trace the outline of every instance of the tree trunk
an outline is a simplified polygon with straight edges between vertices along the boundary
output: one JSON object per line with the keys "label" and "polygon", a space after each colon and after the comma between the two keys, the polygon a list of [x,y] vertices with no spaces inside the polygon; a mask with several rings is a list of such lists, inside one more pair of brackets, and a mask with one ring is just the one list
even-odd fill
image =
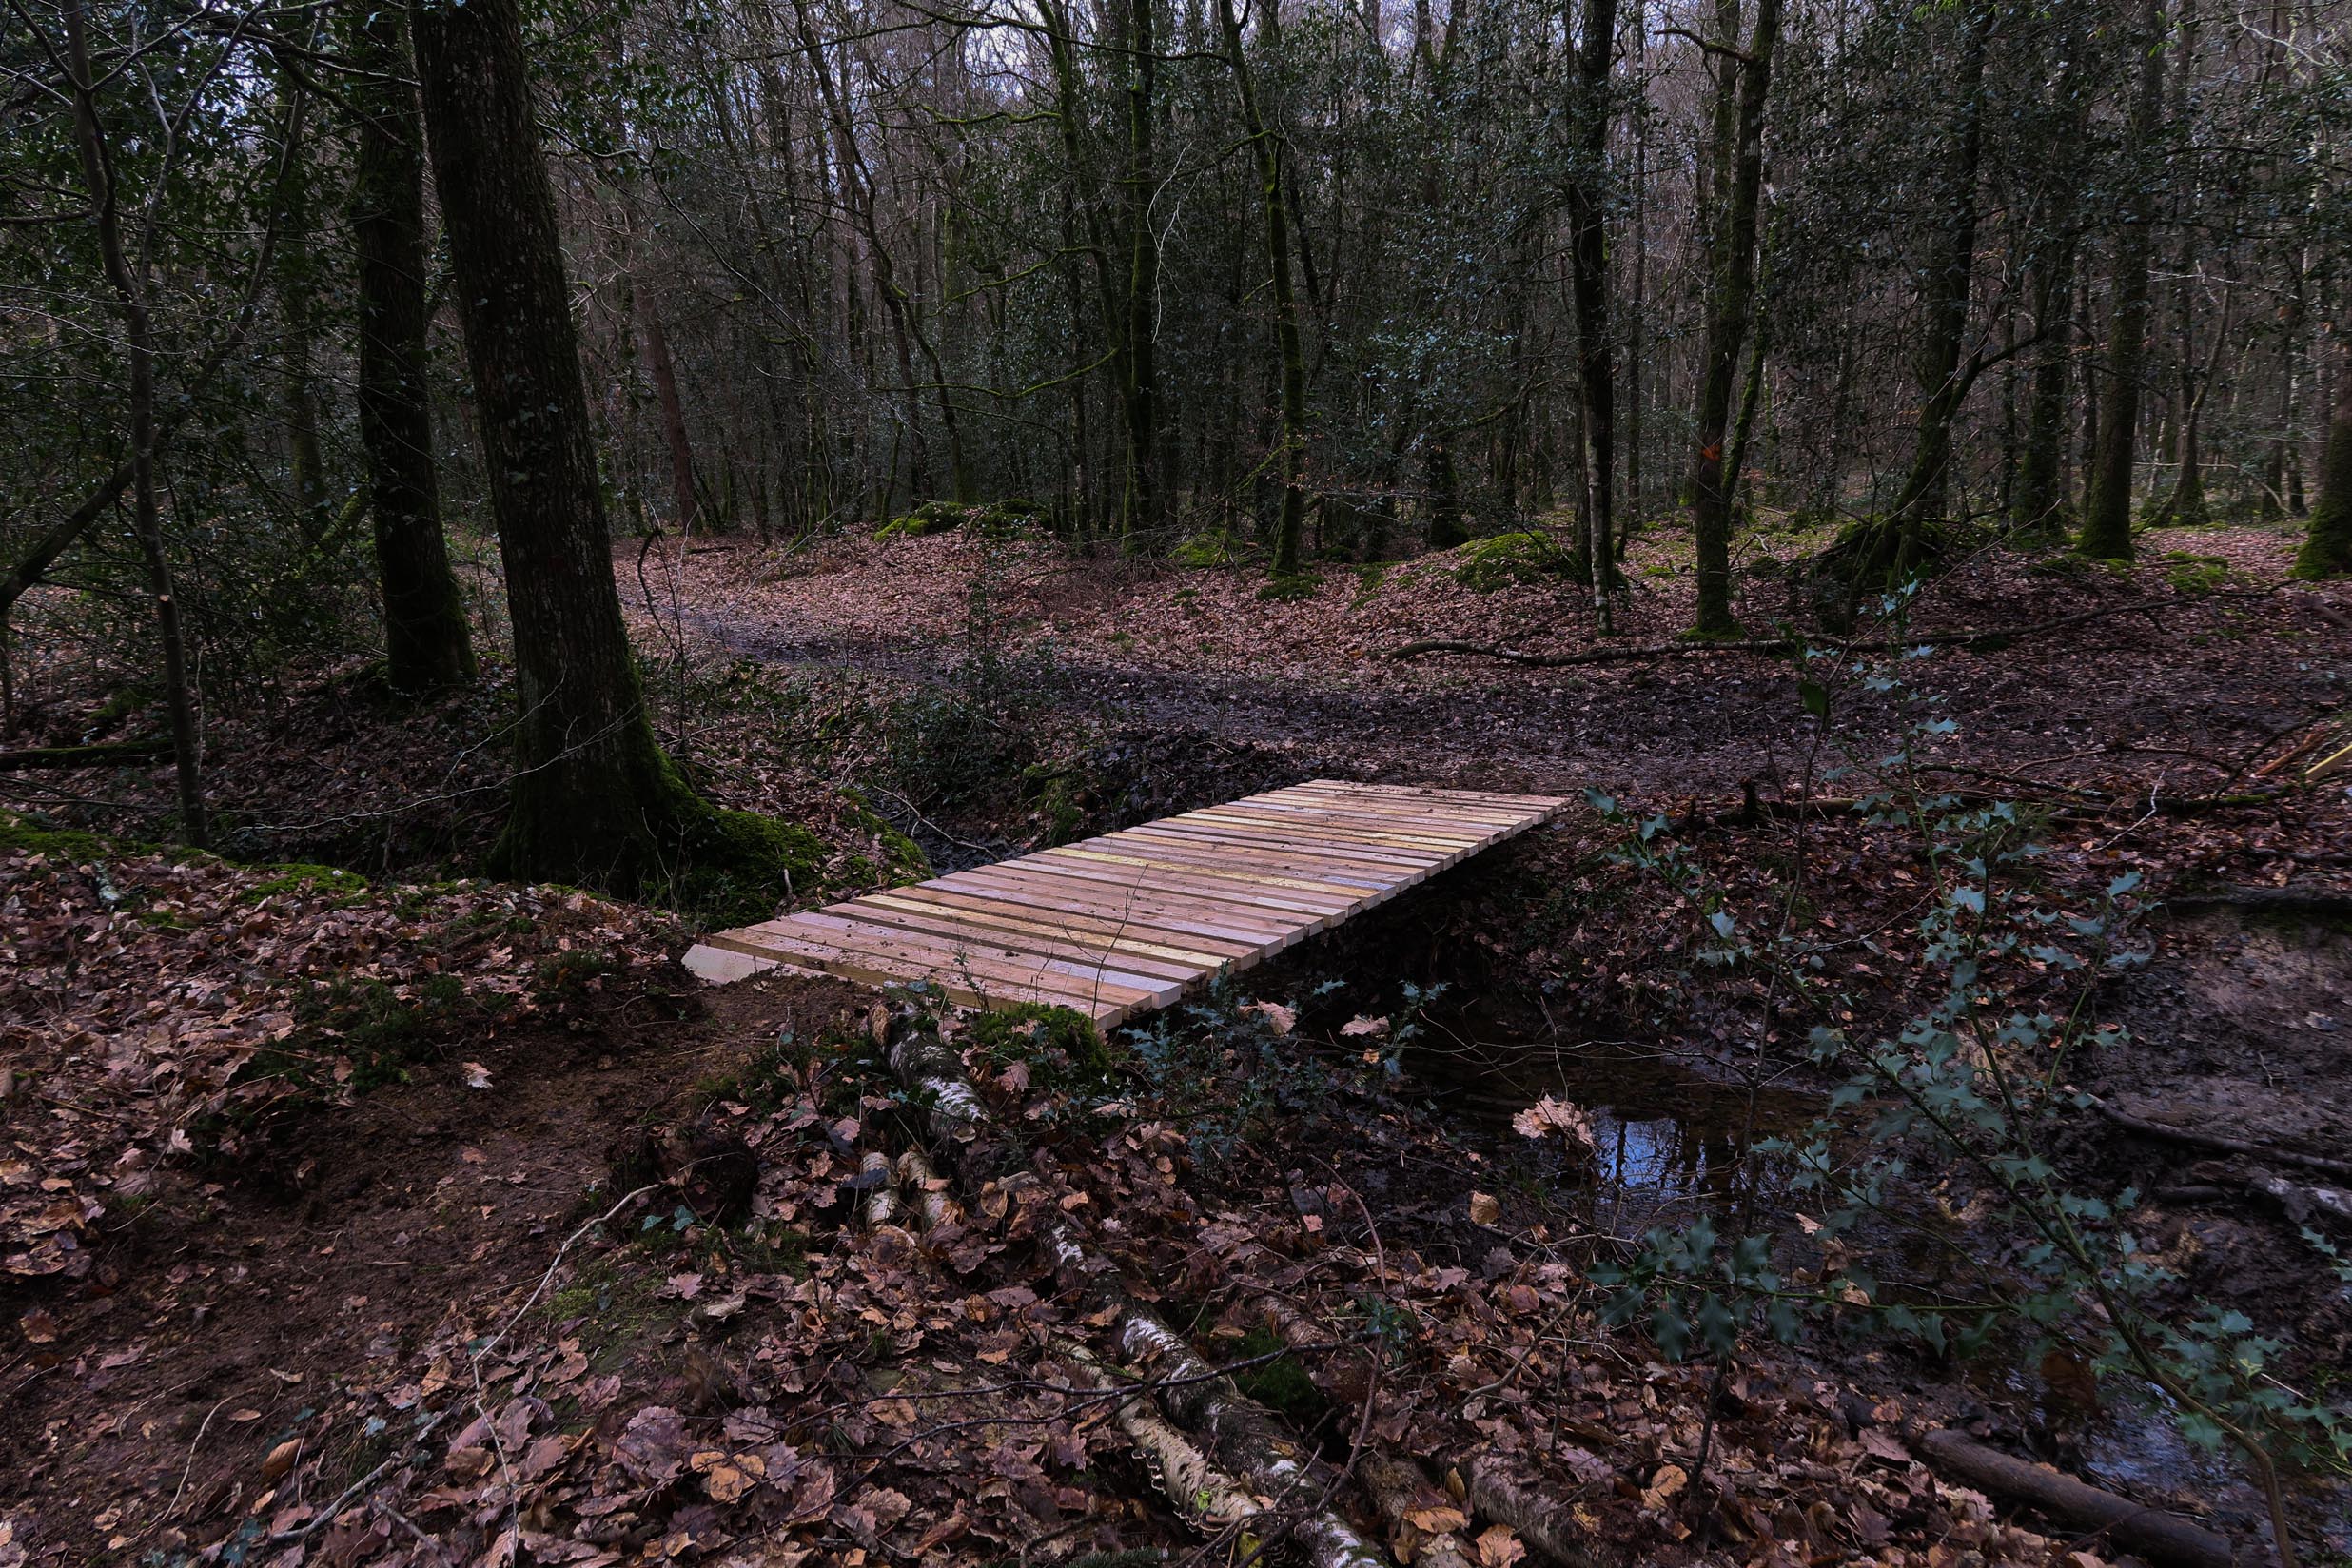
{"label": "tree trunk", "polygon": [[1617,0],[1584,0],[1578,60],[1578,100],[1574,124],[1577,160],[1566,193],[1571,231],[1572,289],[1578,332],[1584,514],[1584,556],[1592,583],[1597,632],[1605,636],[1613,631],[1611,592],[1615,586],[1614,466],[1616,458],[1614,343],[1609,292],[1609,249],[1603,192],[1611,108],[1610,78],[1616,37]]}
{"label": "tree trunk", "polygon": [[477,674],[463,601],[450,562],[439,513],[427,370],[428,310],[423,217],[423,136],[415,90],[409,84],[404,17],[398,10],[378,10],[356,23],[354,59],[371,74],[354,83],[350,96],[360,114],[350,211],[357,263],[357,405],[384,618],[387,681],[397,693],[421,693],[464,684]]}
{"label": "tree trunk", "polygon": [[640,290],[631,290],[645,334],[648,365],[661,417],[665,443],[670,459],[675,525],[682,532],[690,528],[697,512],[693,452],[684,417],[668,340],[657,313]]}
{"label": "tree trunk", "polygon": [[1127,62],[1127,167],[1126,173],[1128,245],[1122,388],[1127,441],[1121,528],[1123,536],[1157,525],[1160,516],[1155,314],[1158,304],[1158,248],[1149,215],[1157,183],[1153,132],[1156,81],[1155,0],[1129,0],[1129,52]]}
{"label": "tree trunk", "polygon": [[2012,524],[2023,533],[2059,529],[2068,503],[2061,478],[2071,332],[2071,305],[2077,242],[2069,231],[2059,236],[2048,258],[2036,264],[2032,282],[2035,327],[2044,339],[2029,382],[2018,476],[2011,506]]}
{"label": "tree trunk", "polygon": [[163,539],[156,476],[157,425],[152,331],[143,266],[134,269],[121,233],[119,198],[96,102],[96,78],[90,62],[82,0],[63,0],[77,153],[89,191],[103,267],[123,317],[128,365],[128,406],[133,527],[148,577],[162,653],[183,834],[189,843],[202,848],[208,836],[202,785],[200,746],[187,671],[185,636]]}
{"label": "tree trunk", "polygon": [[552,185],[539,147],[517,0],[415,0],[414,39],[436,184],[444,216],[513,625],[519,707],[509,815],[491,860],[503,873],[580,882],[665,896],[717,916],[774,908],[770,884],[807,860],[813,839],[774,822],[715,810],[692,794],[655,740],[620,610],[566,282]]}
{"label": "tree trunk", "polygon": [[1974,378],[1974,364],[1964,365],[1979,213],[1977,187],[1983,147],[1983,84],[1994,17],[1992,7],[1978,3],[1959,19],[1967,36],[1955,85],[1958,122],[1953,127],[1943,185],[1943,221],[1920,284],[1925,319],[1916,376],[1921,401],[1911,467],[1893,508],[1893,537],[1884,541],[1873,576],[1899,577],[1915,569],[1927,555],[1927,529],[1948,513],[1953,425]]}
{"label": "tree trunk", "polygon": [[1745,60],[1735,68],[1728,59],[1716,115],[1720,125],[1735,77],[1737,97],[1729,167],[1717,183],[1724,196],[1718,212],[1695,430],[1692,501],[1696,548],[1697,606],[1695,631],[1706,637],[1736,633],[1730,603],[1731,500],[1726,480],[1726,441],[1741,345],[1749,330],[1754,292],[1756,242],[1763,163],[1763,131],[1773,53],[1779,26],[1781,0],[1759,0]]}
{"label": "tree trunk", "polygon": [[[1273,542],[1270,575],[1277,580],[1298,575],[1304,503],[1304,475],[1306,452],[1305,373],[1295,300],[1287,208],[1283,198],[1280,147],[1263,114],[1232,0],[1219,0],[1219,11],[1246,135],[1253,149],[1260,185],[1274,309],[1274,339],[1279,361],[1282,406],[1282,502]],[[1261,24],[1270,48],[1278,41],[1274,10],[1265,8]]]}
{"label": "tree trunk", "polygon": [[2295,561],[2294,576],[2310,580],[2352,575],[2352,333],[2340,333],[2331,416],[2321,463],[2318,498],[2310,511],[2305,538]]}
{"label": "tree trunk", "polygon": [[[2116,243],[2112,307],[2106,380],[2078,550],[2096,559],[2132,559],[2132,480],[2149,323],[2150,264],[2156,210],[2155,183],[2145,168],[2135,168],[2139,183]],[[2145,0],[2141,45],[2143,51],[2139,87],[2127,135],[2128,161],[2136,167],[2151,153],[2163,102],[2164,68],[2164,20],[2162,0]]]}

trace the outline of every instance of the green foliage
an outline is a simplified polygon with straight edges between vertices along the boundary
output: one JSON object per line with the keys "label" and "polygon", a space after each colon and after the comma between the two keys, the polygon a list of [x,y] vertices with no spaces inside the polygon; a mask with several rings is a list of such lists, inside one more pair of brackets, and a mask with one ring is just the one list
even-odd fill
{"label": "green foliage", "polygon": [[106,859],[128,853],[138,853],[145,847],[129,841],[114,840],[80,831],[54,829],[40,825],[33,817],[0,810],[0,851],[19,851],[80,863]]}
{"label": "green foliage", "polygon": [[1575,558],[1546,533],[1529,530],[1502,534],[1468,542],[1454,551],[1459,563],[1452,572],[1457,581],[1480,593],[1492,592],[1507,585],[1535,585],[1576,576]]}
{"label": "green foliage", "polygon": [[1169,559],[1176,566],[1192,569],[1215,569],[1239,565],[1252,553],[1249,547],[1236,541],[1229,532],[1194,534],[1179,541],[1170,552]]}
{"label": "green foliage", "polygon": [[883,722],[888,772],[897,787],[920,811],[960,812],[1004,806],[1018,796],[1029,772],[1044,759],[1044,723],[1061,676],[1050,644],[1015,646],[1016,628],[1002,610],[1006,592],[1002,561],[991,552],[967,584],[960,656],[938,683],[920,687],[892,706]]}

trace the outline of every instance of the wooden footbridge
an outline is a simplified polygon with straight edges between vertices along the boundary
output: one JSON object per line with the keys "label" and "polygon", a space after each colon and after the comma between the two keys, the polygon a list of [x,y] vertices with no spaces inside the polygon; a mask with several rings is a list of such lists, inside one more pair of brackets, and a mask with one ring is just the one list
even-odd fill
{"label": "wooden footbridge", "polygon": [[1381,903],[1482,851],[1555,817],[1568,802],[1559,798],[1318,780],[741,929],[712,933],[686,954],[687,967],[710,981],[733,980],[779,965],[879,984],[928,981],[964,1007],[1046,1002],[1088,1012],[1103,1029],[1173,1002],[1224,970],[1241,969]]}

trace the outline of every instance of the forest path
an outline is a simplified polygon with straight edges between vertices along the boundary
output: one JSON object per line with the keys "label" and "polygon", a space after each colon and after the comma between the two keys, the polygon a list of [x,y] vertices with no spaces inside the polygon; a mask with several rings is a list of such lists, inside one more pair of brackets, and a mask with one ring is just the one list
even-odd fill
{"label": "forest path", "polygon": [[[1562,670],[1440,657],[1406,664],[1372,656],[1252,660],[1246,642],[1220,665],[1173,665],[1156,646],[1124,650],[1082,632],[1054,639],[1052,699],[1061,710],[1122,730],[1203,734],[1232,744],[1279,744],[1376,777],[1445,786],[1562,793],[1592,787],[1651,799],[1735,792],[1745,779],[1783,786],[1803,774],[1813,742],[1790,663],[1739,653]],[[1905,668],[1918,696],[1966,721],[1933,746],[1936,760],[2003,774],[2029,764],[2048,782],[2124,775],[2170,791],[2212,783],[2273,735],[2344,706],[2340,672],[2352,662],[2352,617],[2320,593],[2290,588],[2269,598],[2178,598],[2158,603],[2159,620],[2130,614],[1998,648],[1947,650]],[[945,626],[883,635],[866,624],[783,617],[714,585],[678,600],[677,621],[724,654],[777,666],[858,674],[914,685],[946,681],[965,654],[961,639]],[[1899,714],[1888,699],[1852,687],[1836,693],[1840,736],[1851,755],[1868,759],[1896,743]],[[2029,626],[2077,607],[2045,593],[2038,601],[1970,602],[1968,624]]]}

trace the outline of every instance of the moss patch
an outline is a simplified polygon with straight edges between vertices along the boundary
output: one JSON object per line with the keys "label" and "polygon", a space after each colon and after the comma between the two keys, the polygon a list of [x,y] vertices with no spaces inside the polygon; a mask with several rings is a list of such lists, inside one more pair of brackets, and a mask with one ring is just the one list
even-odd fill
{"label": "moss patch", "polygon": [[1478,592],[1491,592],[1510,584],[1532,585],[1574,576],[1575,559],[1547,534],[1532,530],[1502,534],[1464,544],[1456,551],[1458,561],[1453,574],[1458,582]]}
{"label": "moss patch", "polygon": [[961,529],[988,538],[1001,539],[1044,530],[1051,517],[1044,505],[1025,498],[1009,498],[981,504],[970,504],[933,500],[887,523],[873,536],[880,540],[923,537]]}
{"label": "moss patch", "polygon": [[[1314,1425],[1330,1409],[1330,1402],[1294,1356],[1283,1355],[1234,1374],[1234,1384],[1245,1395],[1266,1408],[1286,1417],[1303,1428]],[[1250,1330],[1236,1347],[1240,1361],[1275,1356],[1285,1347],[1269,1330],[1261,1325]]]}
{"label": "moss patch", "polygon": [[369,890],[367,881],[355,873],[333,867],[312,863],[289,862],[271,868],[279,873],[250,887],[241,895],[247,901],[256,903],[274,896],[321,892],[335,896],[342,903],[363,896]]}
{"label": "moss patch", "polygon": [[967,1037],[975,1061],[996,1068],[1018,1062],[1029,1066],[1032,1087],[1045,1088],[1100,1082],[1114,1070],[1115,1061],[1090,1019],[1072,1009],[1038,1004],[1025,1004],[980,1014],[968,1025]]}

